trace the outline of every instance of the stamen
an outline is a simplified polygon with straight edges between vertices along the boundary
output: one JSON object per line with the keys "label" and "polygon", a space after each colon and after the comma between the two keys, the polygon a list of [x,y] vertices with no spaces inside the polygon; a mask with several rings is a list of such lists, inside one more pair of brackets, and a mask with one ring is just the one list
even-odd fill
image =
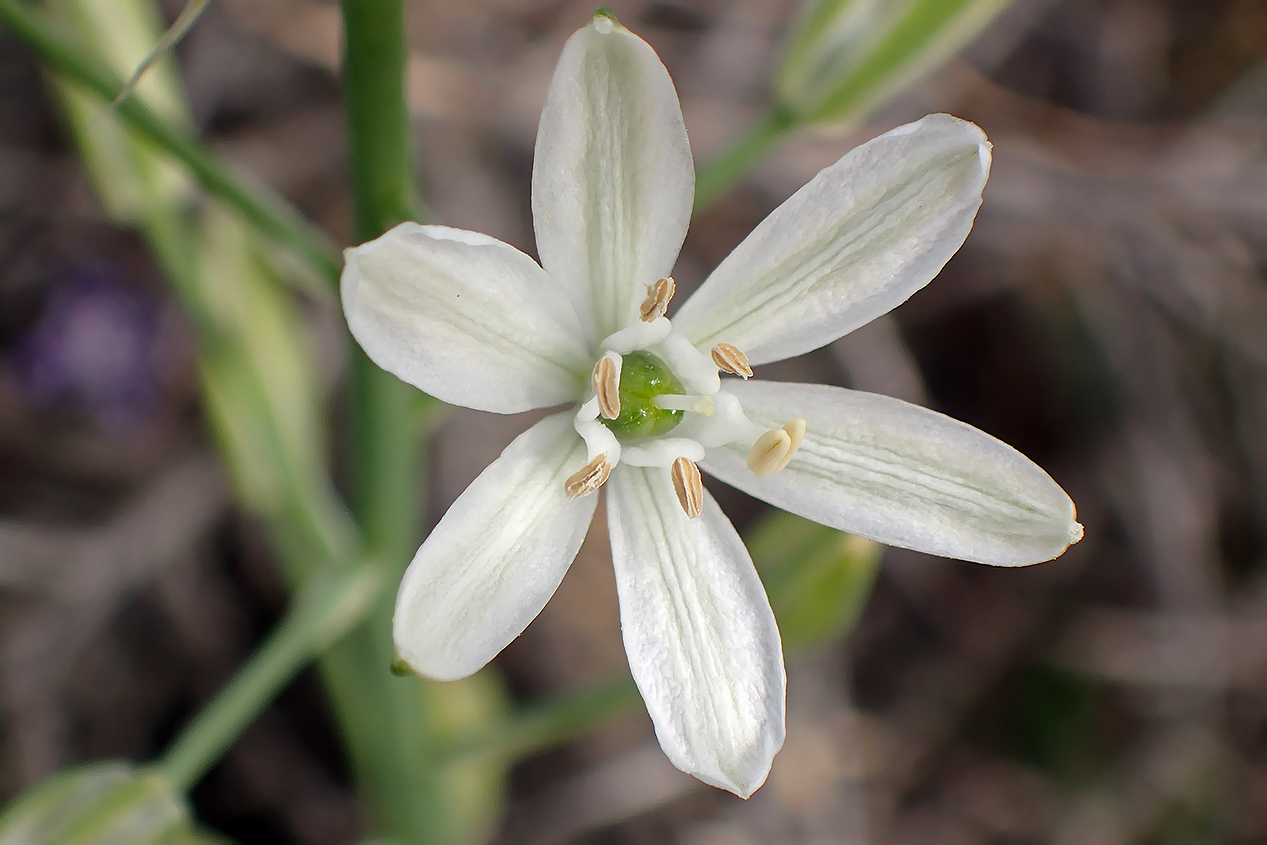
{"label": "stamen", "polygon": [[622,358],[615,353],[609,352],[598,360],[592,374],[592,383],[600,414],[604,419],[613,420],[620,416],[621,408],[619,388]]}
{"label": "stamen", "polygon": [[712,396],[697,396],[689,394],[662,394],[653,398],[654,404],[660,409],[693,412],[707,416],[711,416],[715,411],[715,402]]}
{"label": "stamen", "polygon": [[709,395],[717,393],[721,385],[716,366],[708,357],[696,349],[686,338],[671,332],[653,351],[664,361],[691,393]]}
{"label": "stamen", "polygon": [[669,304],[675,292],[675,283],[673,277],[665,277],[658,280],[653,285],[647,285],[648,295],[640,307],[640,317],[643,322],[651,322],[665,315]]}
{"label": "stamen", "polygon": [[564,486],[565,492],[570,500],[595,492],[605,483],[611,473],[612,465],[605,453],[596,457],[580,470],[567,479]]}
{"label": "stamen", "polygon": [[794,418],[780,428],[767,431],[758,438],[751,449],[746,461],[747,467],[759,478],[767,477],[786,468],[802,442],[806,431],[806,421],[800,418]]}
{"label": "stamen", "polygon": [[791,439],[788,433],[781,428],[767,431],[756,440],[747,457],[746,464],[749,470],[759,478],[767,477],[778,471],[791,450]]}
{"label": "stamen", "polygon": [[784,470],[799,448],[804,438],[807,427],[806,420],[799,418],[794,418],[783,425],[782,429],[789,437],[790,442],[788,451],[774,472]]}
{"label": "stamen", "polygon": [[606,337],[600,345],[600,349],[609,350],[621,355],[627,355],[637,350],[646,350],[664,341],[672,332],[672,323],[666,318],[661,317],[648,322],[634,322]]}
{"label": "stamen", "polygon": [[685,457],[678,457],[671,466],[670,473],[675,493],[682,508],[689,518],[697,518],[701,515],[703,500],[703,491],[700,473],[696,464]]}
{"label": "stamen", "polygon": [[733,345],[726,343],[718,343],[711,351],[711,359],[722,371],[739,376],[746,381],[754,374],[748,359],[743,352]]}
{"label": "stamen", "polygon": [[703,460],[706,454],[705,448],[693,439],[673,437],[658,437],[645,440],[628,446],[622,450],[621,461],[631,466],[648,467],[669,467],[678,457],[684,457],[688,460],[697,462]]}

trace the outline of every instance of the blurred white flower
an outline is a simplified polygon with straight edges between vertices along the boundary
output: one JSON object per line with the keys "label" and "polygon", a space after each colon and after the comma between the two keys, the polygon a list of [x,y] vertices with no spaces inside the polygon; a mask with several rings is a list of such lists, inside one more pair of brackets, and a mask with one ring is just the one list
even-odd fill
{"label": "blurred white flower", "polygon": [[401,584],[393,627],[398,655],[418,673],[436,679],[460,679],[484,666],[540,613],[578,551],[604,484],[623,631],[630,666],[665,751],[675,765],[707,782],[747,797],[763,783],[784,737],[784,669],[778,630],[761,584],[739,536],[699,480],[698,466],[752,495],[827,525],[889,544],[998,565],[1023,565],[1057,556],[1081,534],[1070,498],[1038,467],[1006,445],[962,423],[894,399],[826,386],[747,381],[750,366],[808,353],[888,311],[927,283],[966,239],[990,165],[989,145],[976,125],[937,114],[874,139],[823,171],[765,220],[669,320],[670,275],[690,219],[694,187],[693,165],[676,93],[663,65],[647,44],[601,13],[568,41],[551,82],[536,143],[531,202],[541,264],[503,242],[473,232],[407,223],[347,253],[341,296],[353,336],[376,363],[445,402],[503,414],[569,404],[524,432],[460,496],[416,554]]}

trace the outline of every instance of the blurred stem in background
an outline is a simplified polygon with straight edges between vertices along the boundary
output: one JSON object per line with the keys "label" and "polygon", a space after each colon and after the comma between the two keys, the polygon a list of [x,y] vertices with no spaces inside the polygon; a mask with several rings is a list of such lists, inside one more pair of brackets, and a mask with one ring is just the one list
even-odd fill
{"label": "blurred stem in background", "polygon": [[[271,272],[266,250],[252,230],[216,202],[204,203],[191,189],[183,172],[163,159],[148,141],[125,129],[95,96],[71,82],[57,81],[68,120],[104,206],[118,222],[136,227],[153,251],[194,328],[205,409],[227,469],[244,504],[263,519],[275,541],[287,580],[296,592],[318,574],[353,568],[359,540],[328,478],[321,395],[306,338],[293,304]],[[51,0],[49,6],[79,39],[82,52],[124,72],[145,57],[160,32],[158,12],[150,0]],[[171,125],[189,124],[173,65],[160,60],[139,85],[135,96],[151,114]],[[224,748],[207,748],[217,757]],[[197,764],[204,769],[214,756]]]}
{"label": "blurred stem in background", "polygon": [[[290,250],[308,270],[333,287],[342,263],[332,241],[269,189],[240,178],[195,140],[184,122],[172,123],[169,114],[161,114],[150,107],[144,97],[126,97],[113,109],[135,136],[139,137],[184,165],[207,191],[235,209],[244,221],[253,225],[261,233]],[[112,71],[98,50],[83,50],[49,23],[39,11],[15,0],[0,0],[0,22],[64,79],[97,96],[94,107],[100,114],[125,91],[120,73]]]}
{"label": "blurred stem in background", "polygon": [[[49,4],[80,43],[63,51],[53,38],[39,38],[57,68],[62,58],[88,78],[92,94],[70,83],[60,83],[70,123],[103,202],[116,220],[137,227],[152,249],[196,330],[206,410],[241,499],[269,526],[292,589],[297,592],[314,577],[382,562],[392,584],[412,553],[417,515],[415,442],[418,414],[403,386],[392,382],[385,390],[354,384],[354,397],[372,408],[356,439],[372,446],[354,451],[354,463],[375,462],[358,474],[360,510],[371,515],[363,545],[329,481],[321,397],[300,319],[270,268],[249,212],[262,210],[312,249],[300,252],[321,266],[326,250],[307,223],[292,226],[283,204],[253,200],[265,194],[235,181],[211,180],[233,198],[243,218],[229,216],[216,202],[204,203],[191,191],[183,172],[165,161],[147,136],[157,136],[203,176],[228,173],[193,142],[184,143],[188,121],[173,64],[158,60],[120,108],[132,123],[150,127],[144,135],[126,131],[100,98],[118,92],[110,77],[125,75],[144,59],[162,32],[153,0],[55,0]],[[379,827],[404,842],[461,841],[449,822],[458,812],[446,799],[425,750],[426,716],[419,682],[389,676],[391,590],[381,592],[369,620],[320,661],[362,790]],[[283,648],[271,640],[173,750],[177,776],[186,785],[212,764],[269,690],[275,690],[308,651],[298,640],[282,640]],[[38,20],[6,5],[4,19],[26,24]],[[402,151],[408,143],[403,120],[395,128]],[[94,59],[112,68],[110,72],[94,70]]]}
{"label": "blurred stem in background", "polygon": [[1010,5],[1010,0],[808,0],[787,33],[773,77],[773,101],[768,112],[735,142],[698,168],[695,209],[698,213],[740,181],[767,154],[790,133],[810,128],[841,134],[852,130],[885,101],[941,66],[974,39]]}
{"label": "blurred stem in background", "polygon": [[296,673],[342,635],[367,616],[387,587],[379,569],[366,566],[317,578],[296,598],[290,611],[220,694],[174,739],[156,764],[174,791],[190,790]]}

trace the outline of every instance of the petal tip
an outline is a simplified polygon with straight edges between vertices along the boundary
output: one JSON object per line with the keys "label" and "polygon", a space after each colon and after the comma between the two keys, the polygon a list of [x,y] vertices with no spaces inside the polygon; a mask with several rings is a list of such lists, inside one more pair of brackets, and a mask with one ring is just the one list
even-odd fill
{"label": "petal tip", "polygon": [[419,649],[410,647],[403,641],[398,626],[394,626],[394,646],[397,653],[389,666],[389,671],[395,676],[405,676],[412,675],[432,681],[443,682],[460,680],[473,674],[483,667],[488,661],[472,666],[470,660],[457,660],[446,657],[434,649],[427,653]]}
{"label": "petal tip", "polygon": [[1084,526],[1074,520],[1069,527],[1067,537],[1069,547],[1079,542],[1084,537]]}
{"label": "petal tip", "polygon": [[[721,771],[709,772],[691,771],[694,776],[713,786],[727,791],[746,800],[765,784],[771,770],[774,756],[782,745],[781,740],[761,758],[758,764],[746,771]],[[758,763],[758,759],[752,759],[751,763]]]}
{"label": "petal tip", "polygon": [[619,21],[611,10],[604,6],[599,6],[595,10],[590,22],[591,27],[600,34],[609,34],[620,26]]}

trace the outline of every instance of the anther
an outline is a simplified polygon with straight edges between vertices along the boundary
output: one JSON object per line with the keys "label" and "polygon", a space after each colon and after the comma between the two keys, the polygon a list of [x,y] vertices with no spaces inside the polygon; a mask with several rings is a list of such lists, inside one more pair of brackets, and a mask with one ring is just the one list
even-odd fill
{"label": "anther", "polygon": [[597,361],[592,374],[592,384],[598,404],[599,413],[604,419],[615,420],[620,416],[621,408],[619,389],[621,359],[613,353],[608,353]]}
{"label": "anther", "polygon": [[701,515],[703,500],[703,491],[700,473],[696,464],[684,456],[680,456],[673,461],[670,470],[670,474],[675,493],[682,508],[689,518],[695,518]]}
{"label": "anther", "polygon": [[806,423],[804,419],[794,418],[778,429],[773,429],[762,434],[756,441],[750,451],[746,461],[747,468],[760,478],[767,477],[786,468],[802,442],[806,431]]}
{"label": "anther", "polygon": [[612,465],[606,454],[601,454],[576,473],[567,479],[564,486],[567,495],[570,501],[597,491],[606,482],[612,469]]}
{"label": "anther", "polygon": [[675,291],[675,283],[672,277],[665,277],[658,280],[653,284],[647,285],[648,295],[640,307],[640,317],[643,322],[652,322],[659,318],[664,316]]}
{"label": "anther", "polygon": [[789,438],[787,450],[772,472],[779,472],[786,468],[802,443],[806,430],[806,420],[795,418],[785,423],[781,429]]}
{"label": "anther", "polygon": [[746,355],[733,345],[726,343],[718,343],[711,351],[711,358],[718,368],[725,372],[739,376],[746,381],[754,374]]}
{"label": "anther", "polygon": [[764,478],[778,471],[784,459],[791,452],[791,438],[783,429],[773,429],[762,434],[753,445],[746,459],[747,468],[759,478]]}

